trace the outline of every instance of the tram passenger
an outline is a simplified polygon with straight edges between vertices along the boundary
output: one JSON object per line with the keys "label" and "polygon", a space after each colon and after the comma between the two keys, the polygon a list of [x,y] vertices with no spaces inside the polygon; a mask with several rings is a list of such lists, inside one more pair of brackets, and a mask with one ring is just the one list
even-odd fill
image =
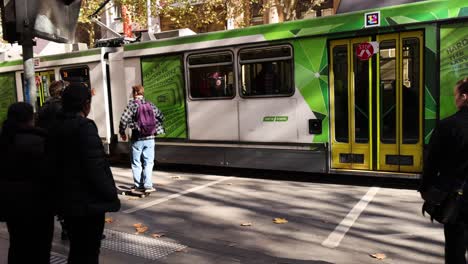
{"label": "tram passenger", "polygon": [[106,160],[104,150],[95,123],[87,117],[91,109],[91,90],[85,84],[75,83],[67,87],[62,94],[62,112],[50,129],[47,147],[48,153],[54,165],[53,172],[57,186],[56,197],[58,204],[58,213],[63,216],[68,232],[70,243],[70,249],[68,259],[69,264],[80,263],[94,264],[98,262],[104,225],[105,213],[120,210],[120,202],[118,198],[115,183],[109,165]]}
{"label": "tram passenger", "polygon": [[275,73],[274,65],[271,62],[261,63],[261,69],[257,76],[256,77],[256,85],[255,89],[258,95],[267,95],[274,94],[279,92],[276,87],[277,87],[278,83],[278,79]]}
{"label": "tram passenger", "polygon": [[163,134],[165,132],[162,123],[165,117],[160,110],[152,103],[144,99],[144,87],[140,85],[134,85],[132,89],[133,100],[129,102],[121,117],[119,127],[119,133],[122,139],[126,142],[127,138],[125,131],[127,127],[132,129],[131,138],[131,145],[132,149],[131,156],[131,160],[132,172],[134,180],[134,184],[133,189],[140,190],[147,192],[152,192],[156,191],[153,186],[152,175],[155,153],[155,135]]}
{"label": "tram passenger", "polygon": [[[420,191],[422,194],[432,186],[442,190],[450,192],[456,186],[461,186],[467,180],[468,174],[468,77],[456,83],[454,90],[455,98],[455,102],[458,112],[440,122],[433,133],[429,144],[428,155],[424,164],[424,171],[421,183]],[[462,204],[460,215],[456,224],[444,224],[445,244],[445,264],[457,264],[466,263],[465,255],[467,251],[468,225],[468,199],[465,194],[462,200]],[[463,193],[468,195],[468,182],[465,183]]]}
{"label": "tram passenger", "polygon": [[225,75],[223,73],[219,72],[213,72],[215,73],[211,73],[208,75],[209,85],[211,93],[211,97],[220,97],[227,96]]}
{"label": "tram passenger", "polygon": [[8,109],[7,118],[3,125],[2,131],[0,135],[0,159],[2,163],[2,172],[0,176],[0,213],[6,222],[10,240],[8,256],[8,264],[34,263],[43,264],[49,263],[54,224],[54,209],[50,190],[52,185],[53,179],[47,169],[46,164],[45,146],[46,134],[43,130],[34,127],[34,120],[33,107],[25,102],[13,103]]}

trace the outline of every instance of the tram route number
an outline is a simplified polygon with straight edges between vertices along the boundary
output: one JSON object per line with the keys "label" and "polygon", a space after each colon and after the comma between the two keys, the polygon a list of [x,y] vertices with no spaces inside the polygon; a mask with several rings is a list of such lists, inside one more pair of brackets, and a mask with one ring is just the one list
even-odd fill
{"label": "tram route number", "polygon": [[374,53],[374,48],[372,44],[368,42],[364,42],[359,44],[356,50],[356,54],[359,59],[362,60],[368,60]]}

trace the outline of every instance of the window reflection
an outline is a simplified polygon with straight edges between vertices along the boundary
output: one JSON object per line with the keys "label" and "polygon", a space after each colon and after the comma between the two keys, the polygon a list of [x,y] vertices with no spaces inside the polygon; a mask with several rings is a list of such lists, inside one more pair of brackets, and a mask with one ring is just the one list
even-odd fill
{"label": "window reflection", "polygon": [[231,98],[234,94],[233,58],[231,53],[223,52],[224,53],[206,54],[201,54],[189,56],[188,60],[189,64],[190,92],[190,97],[199,99],[208,98]]}

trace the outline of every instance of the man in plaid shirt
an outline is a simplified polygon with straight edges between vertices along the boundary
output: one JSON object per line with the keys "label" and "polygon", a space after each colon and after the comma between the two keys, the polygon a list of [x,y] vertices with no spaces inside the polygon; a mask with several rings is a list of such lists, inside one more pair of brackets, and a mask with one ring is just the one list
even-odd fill
{"label": "man in plaid shirt", "polygon": [[127,136],[125,132],[126,128],[130,128],[132,131],[131,137],[132,153],[132,171],[134,180],[134,184],[133,188],[137,190],[143,190],[146,192],[155,192],[152,181],[152,173],[154,164],[155,146],[155,135],[145,136],[140,136],[136,119],[138,106],[137,102],[139,99],[140,103],[148,102],[152,106],[154,113],[156,125],[156,135],[163,134],[165,133],[162,123],[164,119],[162,112],[152,103],[144,99],[144,88],[140,85],[134,85],[132,89],[133,100],[129,102],[121,117],[119,127],[119,133],[123,140],[127,141]]}

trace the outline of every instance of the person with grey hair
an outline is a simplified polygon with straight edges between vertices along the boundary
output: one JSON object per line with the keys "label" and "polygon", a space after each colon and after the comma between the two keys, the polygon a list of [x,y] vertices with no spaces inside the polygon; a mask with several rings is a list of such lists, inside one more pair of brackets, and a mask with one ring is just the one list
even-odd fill
{"label": "person with grey hair", "polygon": [[49,88],[49,92],[50,96],[46,101],[42,107],[38,112],[37,119],[37,123],[36,121],[37,126],[42,128],[48,130],[53,122],[56,120],[57,114],[61,111],[62,107],[62,98],[61,98],[63,90],[69,85],[69,82],[61,80],[57,80],[59,81],[54,81],[50,84]]}

